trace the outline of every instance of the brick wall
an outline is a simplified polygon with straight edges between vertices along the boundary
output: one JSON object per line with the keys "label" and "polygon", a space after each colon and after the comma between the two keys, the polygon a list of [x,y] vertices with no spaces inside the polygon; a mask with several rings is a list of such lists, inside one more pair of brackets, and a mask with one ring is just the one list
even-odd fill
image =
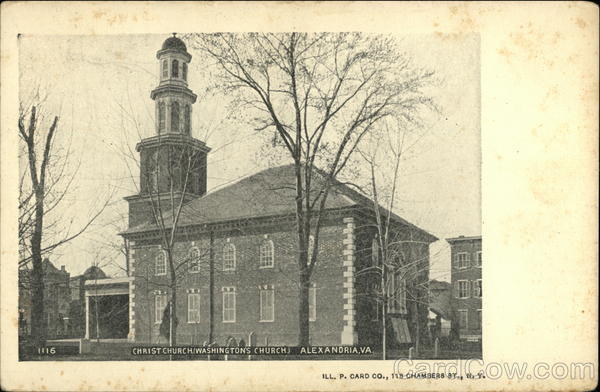
{"label": "brick wall", "polygon": [[[482,278],[482,268],[476,266],[477,254],[482,248],[482,243],[480,237],[479,239],[467,240],[454,242],[451,246],[451,258],[452,262],[451,273],[452,295],[452,306],[453,328],[457,329],[461,337],[472,337],[481,336],[481,326],[479,323],[477,312],[482,309],[482,300],[474,295],[474,282]],[[467,298],[459,298],[459,290],[458,285],[461,280],[468,281],[468,285],[469,289]],[[468,255],[469,262],[465,268],[459,268],[457,259],[459,252]],[[459,327],[459,310],[467,311],[467,328]]]}
{"label": "brick wall", "polygon": [[[292,223],[287,227],[256,228],[214,233],[214,313],[214,338],[220,344],[224,344],[228,336],[248,341],[248,334],[254,331],[258,344],[264,344],[267,338],[270,345],[293,345],[297,343],[298,305],[296,246],[294,227]],[[341,218],[322,228],[319,249],[319,260],[315,268],[312,281],[316,286],[316,320],[310,323],[311,345],[340,344],[344,325],[343,272],[344,224]],[[208,339],[209,323],[209,233],[188,236],[178,243],[175,252],[175,260],[184,260],[192,247],[198,247],[203,258],[198,274],[187,271],[181,275],[177,301],[179,323],[178,332],[178,343],[191,343],[200,344]],[[135,321],[135,332],[130,338],[140,342],[158,341],[159,324],[153,323],[155,291],[168,291],[168,276],[154,276],[154,261],[159,249],[155,243],[137,241],[132,255],[135,280],[132,305]],[[259,289],[260,285],[273,285],[275,301],[274,322],[259,322]],[[222,313],[223,287],[235,287],[236,297],[236,323],[224,323]],[[200,323],[187,323],[187,291],[192,289],[200,293]],[[259,268],[259,247],[264,240],[272,240],[274,244],[274,268]],[[236,247],[236,271],[223,271],[222,249],[228,242]]]}

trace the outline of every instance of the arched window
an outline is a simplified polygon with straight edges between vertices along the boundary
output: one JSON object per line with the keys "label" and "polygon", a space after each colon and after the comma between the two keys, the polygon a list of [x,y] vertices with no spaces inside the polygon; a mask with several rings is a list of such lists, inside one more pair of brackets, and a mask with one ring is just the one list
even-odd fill
{"label": "arched window", "polygon": [[190,105],[186,105],[185,107],[184,116],[184,130],[185,134],[189,135],[190,133],[191,109]]}
{"label": "arched window", "polygon": [[155,275],[166,275],[167,269],[167,259],[165,250],[161,250],[157,253],[155,261]]}
{"label": "arched window", "polygon": [[260,268],[269,268],[274,266],[274,246],[273,241],[269,240],[264,240],[260,247],[259,254],[259,264]]}
{"label": "arched window", "polygon": [[171,131],[174,132],[179,132],[179,103],[177,102],[173,102],[171,106]]}
{"label": "arched window", "polygon": [[182,78],[187,81],[187,63],[183,62],[185,63],[182,63]]}
{"label": "arched window", "polygon": [[189,255],[189,272],[192,273],[198,273],[200,269],[200,250],[196,247],[195,247],[190,250]]}
{"label": "arched window", "polygon": [[162,78],[164,79],[168,78],[168,62],[165,58],[162,63]]}
{"label": "arched window", "polygon": [[179,64],[177,60],[173,60],[172,63],[172,77],[179,77]]}
{"label": "arched window", "polygon": [[158,113],[159,121],[159,132],[161,132],[165,130],[166,119],[166,115],[165,106],[164,102],[159,102],[158,106],[158,110],[159,114]]}
{"label": "arched window", "polygon": [[228,271],[235,270],[236,266],[236,249],[234,245],[230,243],[227,243],[223,248],[223,269],[224,271]]}
{"label": "arched window", "polygon": [[379,265],[379,243],[378,238],[377,236],[373,238],[372,243],[371,249],[372,253],[371,258],[372,256],[372,265],[376,266]]}

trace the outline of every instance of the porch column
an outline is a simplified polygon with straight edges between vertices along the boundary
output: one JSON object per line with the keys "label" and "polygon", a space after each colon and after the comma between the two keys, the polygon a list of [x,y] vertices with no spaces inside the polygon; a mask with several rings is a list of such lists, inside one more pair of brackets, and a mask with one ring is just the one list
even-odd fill
{"label": "porch column", "polygon": [[85,339],[89,339],[89,296],[86,292],[85,297]]}

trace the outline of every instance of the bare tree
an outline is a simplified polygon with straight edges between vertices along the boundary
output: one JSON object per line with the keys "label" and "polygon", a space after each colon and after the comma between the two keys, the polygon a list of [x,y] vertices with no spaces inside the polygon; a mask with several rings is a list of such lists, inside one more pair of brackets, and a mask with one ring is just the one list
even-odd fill
{"label": "bare tree", "polygon": [[[19,225],[18,230],[20,250],[19,267],[24,268],[31,266],[31,285],[32,313],[31,333],[34,340],[41,343],[45,340],[46,335],[44,303],[44,272],[42,266],[42,258],[60,246],[78,237],[88,229],[108,204],[110,197],[77,229],[72,229],[73,219],[55,217],[50,220],[50,214],[63,204],[75,177],[76,169],[69,174],[70,162],[70,147],[56,142],[59,126],[59,116],[52,116],[48,126],[44,125],[45,117],[38,107],[45,101],[37,96],[36,104],[21,103],[18,121],[18,128],[21,141],[21,163],[19,205]],[[68,222],[66,228],[64,222]]]}
{"label": "bare tree", "polygon": [[[237,99],[233,102],[246,112],[257,130],[273,132],[272,146],[283,148],[294,165],[295,183],[289,186],[296,191],[294,201],[298,251],[299,312],[298,345],[309,345],[308,296],[311,278],[316,265],[320,231],[330,191],[363,139],[379,122],[392,115],[403,116],[409,120],[418,115],[420,110],[433,104],[425,89],[432,80],[433,72],[412,66],[408,56],[401,52],[393,39],[380,36],[367,36],[355,33],[333,33],[312,34],[290,33],[266,34],[238,34],[220,33],[188,36],[192,46],[214,61],[218,71],[214,81],[228,93],[237,93]],[[314,246],[309,246],[310,238],[314,238]]]}

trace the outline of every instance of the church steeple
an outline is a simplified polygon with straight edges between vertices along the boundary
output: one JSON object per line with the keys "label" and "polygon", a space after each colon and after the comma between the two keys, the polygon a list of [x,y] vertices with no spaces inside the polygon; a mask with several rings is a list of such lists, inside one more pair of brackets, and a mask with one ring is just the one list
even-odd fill
{"label": "church steeple", "polygon": [[192,57],[187,51],[186,44],[173,33],[173,36],[166,39],[156,56],[159,61],[159,85],[151,92],[151,97],[156,103],[156,133],[179,133],[190,135],[192,126],[191,122],[192,106],[197,97],[188,87],[188,66]]}
{"label": "church steeple", "polygon": [[207,181],[207,155],[210,150],[204,142],[192,137],[192,107],[197,97],[188,86],[188,67],[192,57],[187,51],[185,43],[173,33],[172,37],[167,38],[156,55],[159,65],[158,85],[151,93],[151,98],[155,101],[156,113],[156,122],[154,135],[142,140],[137,144],[136,149],[140,154],[140,173],[139,194],[125,198],[129,203],[129,222],[130,228],[151,218],[157,206],[152,204],[160,200],[160,208],[167,211],[172,200],[189,201],[206,193]]}

